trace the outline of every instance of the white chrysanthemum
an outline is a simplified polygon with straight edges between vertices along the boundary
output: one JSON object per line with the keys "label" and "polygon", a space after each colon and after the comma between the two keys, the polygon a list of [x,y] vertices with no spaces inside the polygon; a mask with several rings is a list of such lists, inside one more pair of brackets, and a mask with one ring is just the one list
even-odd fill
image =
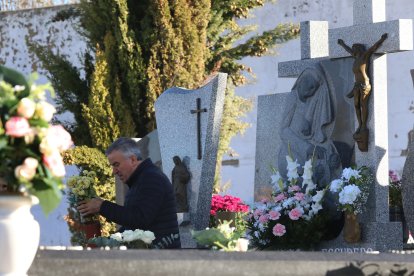
{"label": "white chrysanthemum", "polygon": [[130,230],[126,230],[122,233],[123,241],[127,242],[131,242],[131,241],[135,240],[135,236],[134,231]]}
{"label": "white chrysanthemum", "polygon": [[361,191],[358,186],[357,186],[353,184],[352,185],[348,185],[343,188],[343,189],[339,194],[339,202],[342,204],[353,204],[356,199],[361,192]]}
{"label": "white chrysanthemum", "polygon": [[153,232],[149,231],[144,231],[141,238],[142,241],[147,244],[151,244],[154,239],[155,241],[155,236]]}
{"label": "white chrysanthemum", "polygon": [[113,234],[112,235],[111,233],[110,238],[119,241],[117,242],[121,242],[123,241],[122,234],[118,232]]}
{"label": "white chrysanthemum", "polygon": [[357,170],[355,170],[351,168],[345,168],[342,173],[342,177],[348,181],[349,181],[350,178],[353,177],[357,179],[360,177],[359,171]]}
{"label": "white chrysanthemum", "polygon": [[336,179],[332,181],[330,185],[330,191],[334,193],[338,192],[342,187],[343,185],[343,181],[340,179]]}

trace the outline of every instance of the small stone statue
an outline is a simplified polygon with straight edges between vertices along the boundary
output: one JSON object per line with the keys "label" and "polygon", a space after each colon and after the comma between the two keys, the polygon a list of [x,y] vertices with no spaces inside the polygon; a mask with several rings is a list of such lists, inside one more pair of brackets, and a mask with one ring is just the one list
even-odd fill
{"label": "small stone statue", "polygon": [[179,156],[174,156],[173,159],[175,166],[172,171],[172,182],[173,190],[175,195],[177,207],[177,212],[180,213],[189,211],[188,205],[187,192],[187,187],[191,176],[189,171],[186,165],[182,161]]}
{"label": "small stone statue", "polygon": [[358,143],[358,148],[362,151],[368,151],[368,136],[369,132],[367,127],[368,109],[368,101],[371,91],[371,86],[367,68],[372,55],[382,44],[389,35],[385,32],[376,43],[367,50],[363,44],[353,44],[351,49],[348,45],[346,45],[342,39],[338,39],[338,44],[342,46],[345,50],[353,56],[355,60],[353,66],[353,70],[355,81],[353,89],[346,97],[350,98],[354,97],[354,104],[357,118],[359,125],[353,136],[354,140]]}

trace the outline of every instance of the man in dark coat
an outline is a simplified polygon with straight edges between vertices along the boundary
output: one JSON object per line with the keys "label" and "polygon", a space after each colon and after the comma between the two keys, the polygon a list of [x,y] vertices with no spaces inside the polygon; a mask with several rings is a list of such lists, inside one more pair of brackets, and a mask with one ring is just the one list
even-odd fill
{"label": "man in dark coat", "polygon": [[109,161],[113,169],[113,173],[118,176],[120,180],[129,186],[129,190],[125,197],[124,207],[99,198],[94,198],[90,200],[81,202],[77,207],[82,216],[99,213],[107,219],[118,224],[123,225],[119,231],[140,229],[152,231],[156,238],[152,243],[155,248],[181,248],[176,211],[176,204],[171,183],[165,174],[148,159],[142,160],[142,156],[137,144],[134,140],[122,137],[117,140],[107,149],[106,154]]}

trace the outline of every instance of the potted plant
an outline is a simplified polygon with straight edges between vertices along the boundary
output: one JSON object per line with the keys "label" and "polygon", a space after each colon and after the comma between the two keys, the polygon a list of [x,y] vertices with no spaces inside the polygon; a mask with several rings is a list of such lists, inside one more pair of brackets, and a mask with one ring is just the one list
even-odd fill
{"label": "potted plant", "polygon": [[100,183],[94,171],[83,170],[79,176],[73,176],[69,178],[67,182],[68,190],[68,198],[70,211],[73,215],[75,225],[74,229],[80,233],[80,237],[79,243],[84,246],[89,245],[88,242],[89,239],[97,236],[101,236],[101,227],[99,221],[99,215],[90,215],[85,217],[80,215],[76,208],[79,202],[98,196],[94,188]]}
{"label": "potted plant", "polygon": [[234,227],[238,224],[242,223],[244,215],[249,211],[249,206],[243,203],[241,199],[237,197],[229,195],[224,195],[224,196],[217,194],[212,194],[212,200],[210,212],[210,227],[215,227],[222,221],[230,221],[230,226]]}
{"label": "potted plant", "polygon": [[300,175],[297,170],[301,167],[290,155],[286,156],[287,164],[287,178],[283,179],[277,171],[272,175],[273,191],[271,199],[263,200],[255,205],[249,213],[248,218],[248,224],[250,244],[254,247],[263,250],[275,249],[280,250],[301,249],[306,250],[311,249],[321,241],[325,233],[326,216],[321,213],[322,205],[325,193],[325,189],[319,189],[312,179],[313,174],[312,167],[312,160],[306,161],[303,167],[303,173]]}
{"label": "potted plant", "polygon": [[46,90],[53,94],[53,89],[50,84],[38,85],[34,83],[37,77],[34,73],[27,81],[21,73],[0,65],[0,158],[3,162],[0,162],[0,235],[4,242],[0,242],[0,274],[26,274],[37,250],[39,239],[39,226],[30,213],[30,208],[33,204],[39,202],[45,214],[49,213],[60,203],[61,197],[62,178],[65,174],[65,167],[60,153],[73,145],[70,134],[59,125],[51,125],[50,122],[56,110],[51,104],[46,101]]}
{"label": "potted plant", "polygon": [[345,222],[343,232],[345,241],[349,243],[355,243],[360,241],[361,234],[360,231],[360,226],[356,215],[362,212],[368,197],[369,191],[369,185],[373,182],[373,178],[368,168],[364,166],[358,169],[348,168],[344,168],[341,177],[332,181],[329,186],[330,192],[334,194],[337,198],[338,205],[338,209],[345,212]]}
{"label": "potted plant", "polygon": [[230,221],[220,221],[217,227],[209,228],[199,231],[191,231],[192,237],[196,240],[199,245],[204,246],[210,249],[231,252],[235,251],[244,252],[248,250],[249,241],[244,237],[245,233],[244,229],[238,229],[230,226]]}
{"label": "potted plant", "polygon": [[133,230],[126,230],[122,233],[118,232],[110,235],[110,237],[95,237],[90,239],[88,243],[94,244],[98,247],[121,247],[123,246],[130,249],[148,249],[152,247],[152,243],[155,239],[154,233],[150,231],[146,231],[139,229]]}

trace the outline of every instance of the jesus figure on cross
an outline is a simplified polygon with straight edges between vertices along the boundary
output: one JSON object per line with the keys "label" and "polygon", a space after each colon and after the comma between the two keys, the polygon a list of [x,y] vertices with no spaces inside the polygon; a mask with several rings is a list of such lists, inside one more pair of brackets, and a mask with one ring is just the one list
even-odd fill
{"label": "jesus figure on cross", "polygon": [[342,46],[345,50],[353,56],[355,60],[353,64],[353,70],[355,81],[353,89],[346,97],[350,98],[354,97],[354,105],[359,125],[353,136],[354,140],[358,142],[358,146],[361,151],[368,151],[368,130],[367,126],[368,110],[368,101],[371,90],[370,78],[369,80],[367,69],[368,64],[372,55],[382,44],[384,40],[389,36],[385,32],[376,43],[367,50],[363,44],[353,44],[351,49],[348,45],[346,45],[342,39],[338,39],[338,44]]}

